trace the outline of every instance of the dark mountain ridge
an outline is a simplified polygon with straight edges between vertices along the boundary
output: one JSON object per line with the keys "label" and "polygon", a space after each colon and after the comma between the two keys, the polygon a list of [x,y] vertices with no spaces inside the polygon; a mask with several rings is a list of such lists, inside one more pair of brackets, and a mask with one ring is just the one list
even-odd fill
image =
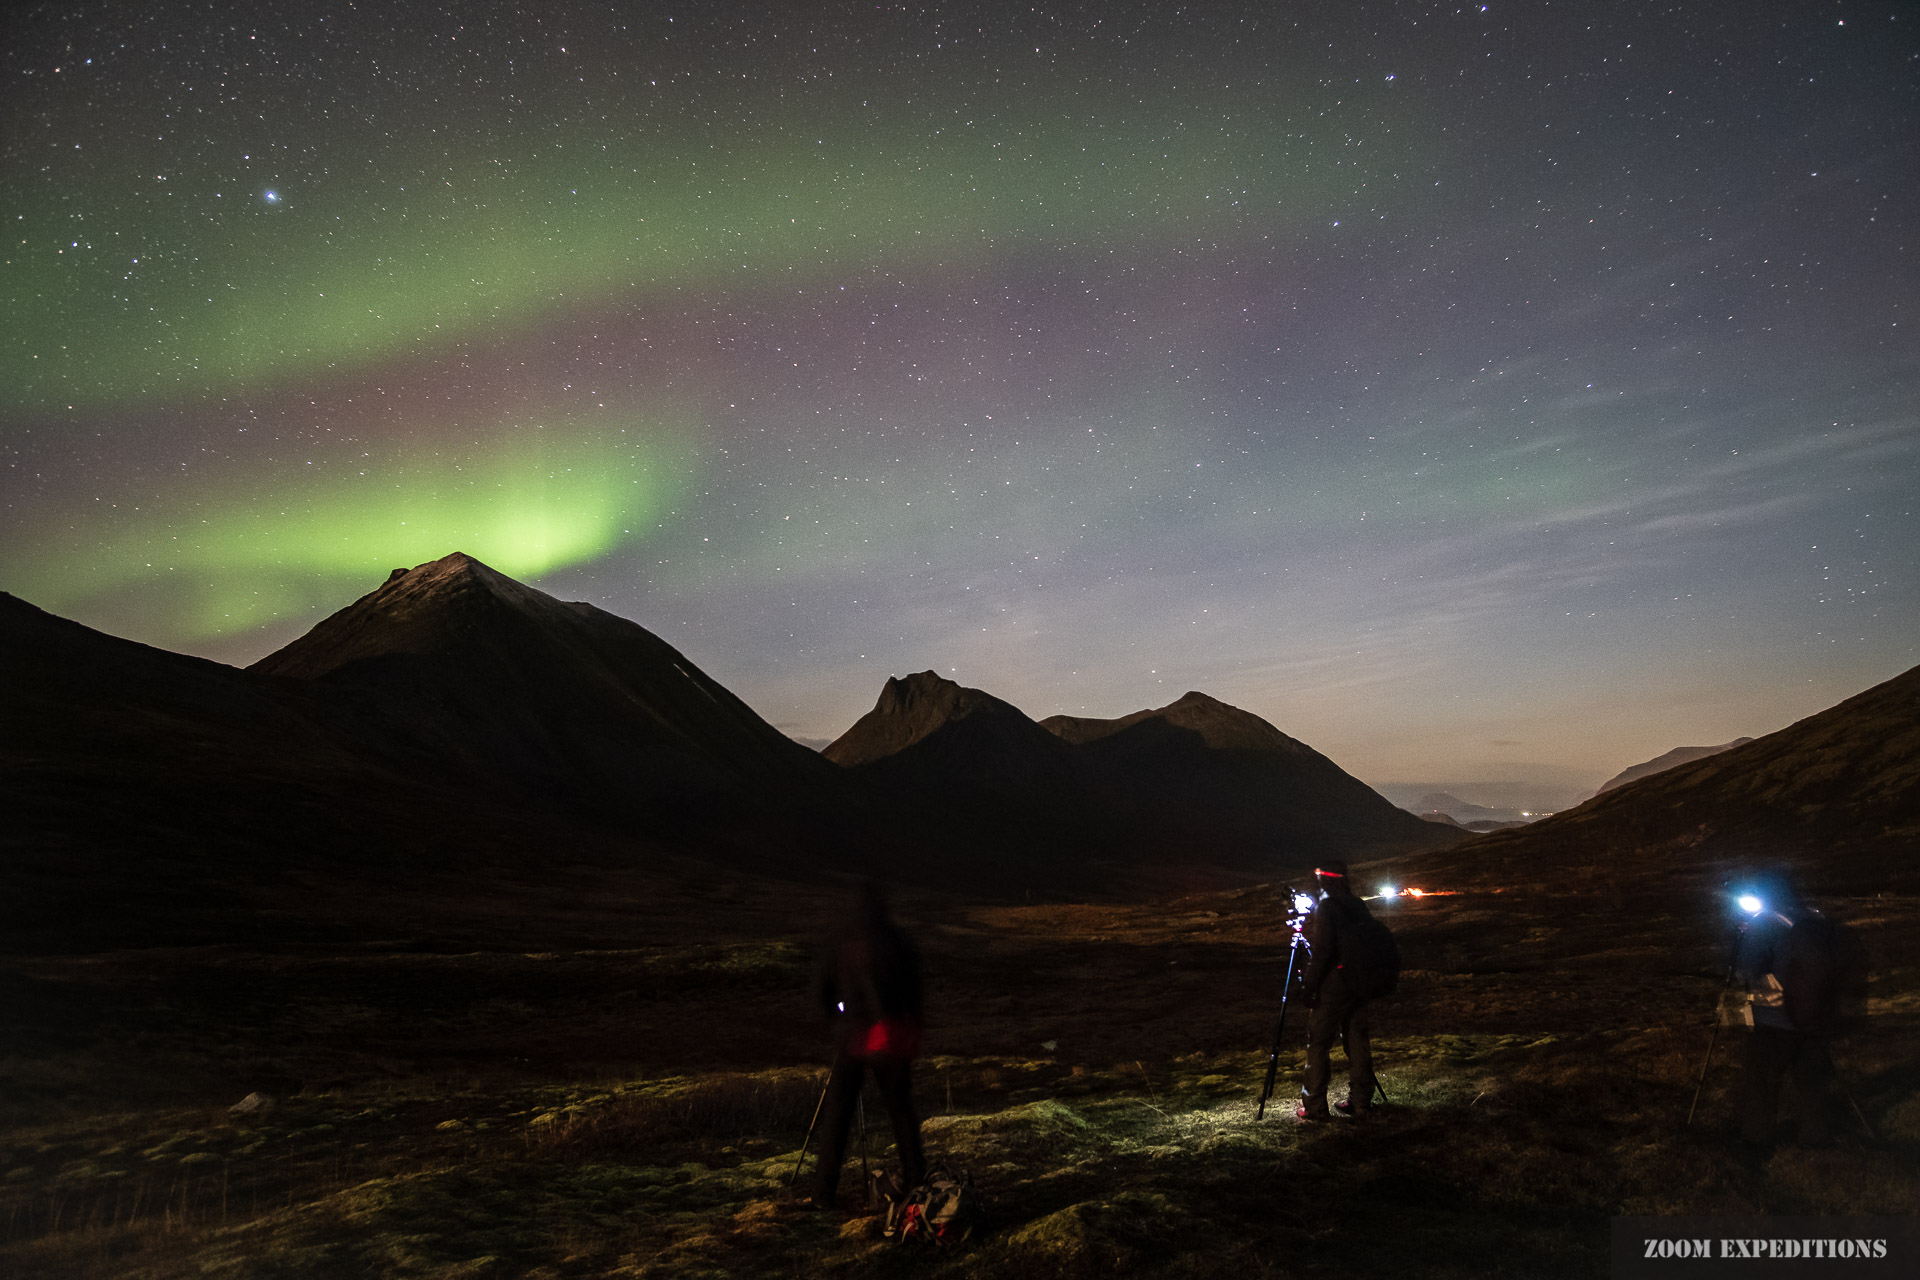
{"label": "dark mountain ridge", "polygon": [[1041,727],[1069,742],[1080,745],[1114,738],[1138,726],[1155,720],[1196,734],[1198,744],[1212,750],[1262,753],[1292,759],[1316,767],[1332,763],[1301,741],[1291,738],[1260,717],[1196,691],[1190,691],[1166,707],[1140,710],[1117,718],[1105,719],[1059,715],[1040,721]]}
{"label": "dark mountain ridge", "polygon": [[1699,746],[1674,748],[1658,757],[1629,767],[1602,784],[1595,793],[1603,793],[1623,785],[1671,768],[1732,749],[1754,741],[1752,737],[1743,737],[1715,746]]}
{"label": "dark mountain ridge", "polygon": [[1713,883],[1763,862],[1800,868],[1827,892],[1871,892],[1920,880],[1920,666],[1772,734],[1614,788],[1574,808],[1515,831],[1493,833],[1456,852],[1416,855],[1400,861],[1406,873],[1445,877],[1452,886],[1611,880],[1619,884]]}
{"label": "dark mountain ridge", "polygon": [[0,687],[0,835],[0,935],[8,946],[63,948],[193,941],[263,930],[287,932],[285,906],[303,867],[354,867],[364,889],[374,868],[480,860],[519,820],[484,794],[454,794],[367,745],[365,717],[319,691],[112,637],[0,594],[0,657],[10,676]]}
{"label": "dark mountain ridge", "polygon": [[820,753],[827,759],[846,768],[874,766],[876,776],[937,775],[950,785],[993,788],[1026,785],[1064,769],[1070,753],[1063,743],[1013,706],[980,690],[964,687],[930,670],[886,681],[875,707]]}
{"label": "dark mountain ridge", "polygon": [[1059,715],[1038,723],[1000,699],[928,672],[888,680],[875,707],[823,753],[893,798],[896,820],[953,831],[959,823],[996,844],[1045,849],[1056,857],[1171,867],[1293,868],[1316,857],[1435,846],[1461,838],[1396,809],[1331,761],[1252,714],[1194,691],[1171,705],[1109,720]]}
{"label": "dark mountain ridge", "polygon": [[245,671],[116,639],[0,594],[0,800],[10,817],[0,834],[0,916],[20,931],[135,918],[166,936],[177,921],[270,909],[289,919],[286,888],[325,864],[362,892],[389,869],[485,862],[535,876],[563,850],[631,860],[719,849],[727,866],[806,876],[874,834],[874,814],[885,814],[886,854],[908,875],[925,851],[962,851],[980,891],[1022,884],[1114,891],[1118,868],[1287,873],[1323,855],[1360,859],[1402,854],[1463,884],[1663,874],[1757,856],[1844,859],[1857,878],[1912,876],[1920,858],[1920,667],[1768,737],[1629,783],[1529,829],[1460,842],[1462,833],[1400,811],[1320,754],[1256,716],[1199,693],[1112,720],[1055,716],[1040,725],[1004,701],[925,672],[888,682],[874,708],[821,756],[787,739],[657,636],[589,605],[564,603],[458,555],[405,571]]}
{"label": "dark mountain ridge", "polygon": [[1234,861],[1308,860],[1320,856],[1361,856],[1380,851],[1446,845],[1460,836],[1400,810],[1329,759],[1258,716],[1192,690],[1173,703],[1109,720],[1057,715],[1041,722],[1042,727],[1077,745],[1096,805],[1128,816],[1129,825],[1162,838],[1237,852]]}
{"label": "dark mountain ridge", "polygon": [[820,754],[839,767],[883,810],[900,846],[936,846],[969,855],[977,867],[982,857],[1023,882],[1083,879],[1088,854],[1106,841],[1095,834],[1099,819],[1088,812],[1073,749],[1011,705],[980,690],[964,687],[929,670],[887,680],[874,707]]}
{"label": "dark mountain ridge", "polygon": [[820,850],[857,844],[858,826],[840,771],[773,729],[679,654],[641,628],[586,605],[563,604],[461,555],[403,572],[281,651],[243,670],[111,637],[0,594],[0,804],[0,918],[14,939],[55,928],[65,946],[93,935],[154,942],[226,935],[286,918],[323,883],[365,896],[388,876],[508,866],[519,876],[590,857],[665,861],[705,849],[742,865],[774,859],[804,875]]}

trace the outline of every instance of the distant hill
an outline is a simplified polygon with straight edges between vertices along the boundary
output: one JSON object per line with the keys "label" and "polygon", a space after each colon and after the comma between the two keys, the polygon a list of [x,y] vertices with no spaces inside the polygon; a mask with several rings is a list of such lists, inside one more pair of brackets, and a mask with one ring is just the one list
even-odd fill
{"label": "distant hill", "polygon": [[[1594,794],[1595,778],[1579,779],[1572,770],[1542,765],[1516,765],[1514,770],[1531,775],[1530,779],[1488,777],[1422,782],[1369,781],[1375,790],[1397,805],[1415,812],[1423,812],[1431,796],[1444,796],[1464,805],[1477,805],[1509,820],[1519,818],[1523,813],[1538,816],[1573,807]],[[1454,814],[1464,821],[1472,818]]]}
{"label": "distant hill", "polygon": [[1405,871],[1448,886],[1592,884],[1709,884],[1759,862],[1796,865],[1825,892],[1873,892],[1893,886],[1920,884],[1920,666],[1780,731],[1612,789],[1573,809],[1516,830],[1490,834],[1451,854],[1418,854],[1402,860]]}
{"label": "distant hill", "polygon": [[1603,793],[1618,787],[1676,766],[1711,756],[1754,741],[1752,737],[1741,737],[1726,743],[1714,746],[1679,747],[1651,760],[1629,767],[1601,785],[1595,794]]}
{"label": "distant hill", "polygon": [[1475,804],[1445,792],[1432,792],[1421,797],[1408,808],[1424,818],[1436,814],[1444,814],[1464,827],[1481,831],[1494,829],[1486,824],[1511,825],[1523,825],[1530,819],[1517,810],[1496,808]]}
{"label": "distant hill", "polygon": [[1421,814],[1442,813],[1461,822],[1477,818],[1489,817],[1495,812],[1491,808],[1471,803],[1445,792],[1432,792],[1421,797],[1411,808]]}
{"label": "distant hill", "polygon": [[1042,727],[1077,746],[1098,807],[1125,815],[1133,829],[1169,843],[1210,849],[1235,861],[1362,856],[1373,850],[1444,845],[1460,837],[1401,811],[1324,756],[1255,715],[1194,690],[1172,704],[1111,719],[1057,716],[1041,721]]}

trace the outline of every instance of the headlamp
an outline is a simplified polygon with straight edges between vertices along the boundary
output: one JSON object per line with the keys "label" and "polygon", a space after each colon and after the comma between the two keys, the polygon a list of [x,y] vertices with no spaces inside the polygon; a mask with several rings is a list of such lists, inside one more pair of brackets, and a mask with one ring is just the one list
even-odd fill
{"label": "headlamp", "polygon": [[1752,916],[1757,916],[1764,909],[1765,903],[1757,896],[1750,893],[1740,894],[1736,901],[1741,910]]}
{"label": "headlamp", "polygon": [[1382,885],[1379,890],[1379,896],[1383,898],[1391,898],[1397,895],[1397,889],[1391,885]]}

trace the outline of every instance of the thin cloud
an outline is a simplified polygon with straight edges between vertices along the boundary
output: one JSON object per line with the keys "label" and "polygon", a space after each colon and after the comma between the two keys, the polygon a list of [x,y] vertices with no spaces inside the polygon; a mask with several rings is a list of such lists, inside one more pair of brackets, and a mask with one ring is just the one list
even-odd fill
{"label": "thin cloud", "polygon": [[1633,532],[1667,534],[1697,532],[1769,520],[1813,506],[1816,500],[1810,495],[1794,494],[1748,503],[1695,512],[1676,513],[1641,522],[1633,527]]}

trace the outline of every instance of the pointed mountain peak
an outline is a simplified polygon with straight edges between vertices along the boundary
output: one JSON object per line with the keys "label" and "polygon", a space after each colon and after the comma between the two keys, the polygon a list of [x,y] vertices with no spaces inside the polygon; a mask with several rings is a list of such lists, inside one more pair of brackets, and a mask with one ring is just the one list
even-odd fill
{"label": "pointed mountain peak", "polygon": [[410,567],[395,567],[385,580],[388,584],[410,578],[417,581],[440,580],[467,574],[502,576],[479,560],[463,552],[455,552],[439,559]]}
{"label": "pointed mountain peak", "polygon": [[453,638],[490,630],[503,615],[564,627],[592,606],[564,603],[495,570],[470,555],[457,552],[410,569],[396,568],[377,589],[322,621],[307,634],[253,664],[253,669],[269,674],[313,678],[357,660],[383,653],[434,651],[445,647]]}
{"label": "pointed mountain peak", "polygon": [[1259,717],[1200,691],[1190,691],[1177,700],[1150,713],[1174,719],[1212,718],[1216,719],[1239,717],[1265,724]]}
{"label": "pointed mountain peak", "polygon": [[420,599],[477,590],[526,606],[542,602],[558,604],[554,599],[496,570],[466,553],[457,552],[410,569],[396,568],[381,587],[366,599]]}
{"label": "pointed mountain peak", "polygon": [[1284,733],[1260,716],[1194,690],[1172,704],[1149,713],[1172,724],[1198,732],[1209,747],[1224,750],[1250,750],[1308,756],[1317,755],[1311,748]]}
{"label": "pointed mountain peak", "polygon": [[889,677],[873,709],[821,753],[840,765],[853,766],[896,754],[955,722],[976,720],[1022,736],[1039,732],[1037,725],[1017,708],[983,691],[963,686],[929,669],[903,677]]}
{"label": "pointed mountain peak", "polygon": [[636,623],[583,603],[566,603],[502,574],[468,554],[457,553],[390,575],[380,586],[249,669],[258,673],[356,688],[380,707],[382,715],[475,771],[544,796],[563,795],[628,813],[723,793],[748,800],[813,786],[836,775],[671,647]]}
{"label": "pointed mountain peak", "polygon": [[902,677],[888,676],[874,710],[888,714],[922,717],[931,716],[943,720],[972,709],[982,699],[990,697],[981,691],[969,689],[928,669]]}
{"label": "pointed mountain peak", "polygon": [[505,576],[467,553],[456,551],[438,560],[425,563],[411,569],[397,568],[390,576],[389,581],[399,578],[419,575],[422,580],[444,580],[467,576],[488,580],[508,580]]}

